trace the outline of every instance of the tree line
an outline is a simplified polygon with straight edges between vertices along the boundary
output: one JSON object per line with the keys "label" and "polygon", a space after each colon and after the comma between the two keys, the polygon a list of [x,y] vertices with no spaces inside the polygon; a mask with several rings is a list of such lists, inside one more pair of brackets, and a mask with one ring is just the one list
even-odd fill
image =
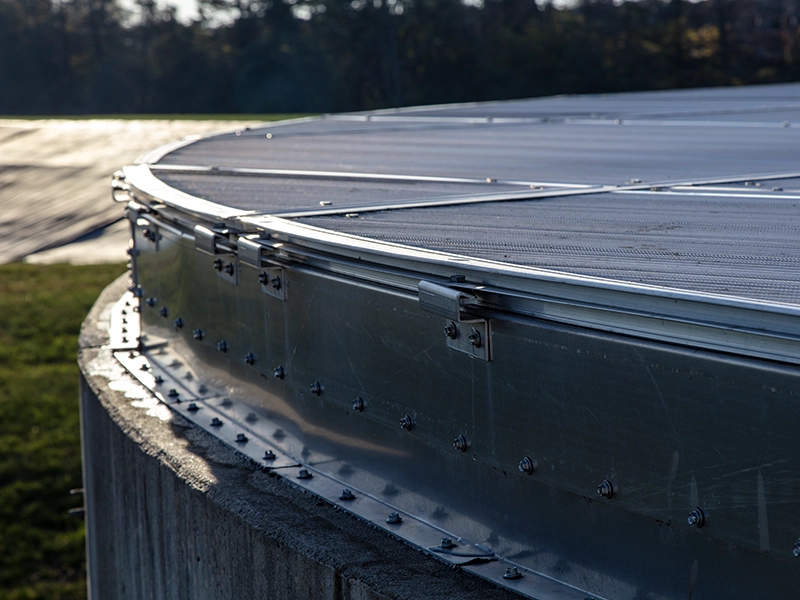
{"label": "tree line", "polygon": [[567,6],[532,0],[200,0],[200,16],[188,24],[177,21],[175,9],[159,7],[153,0],[135,0],[135,6],[126,8],[116,0],[0,0],[0,114],[218,113],[331,112],[424,104],[503,99],[559,94],[607,92],[791,81],[800,79],[800,3],[781,0],[579,0]]}

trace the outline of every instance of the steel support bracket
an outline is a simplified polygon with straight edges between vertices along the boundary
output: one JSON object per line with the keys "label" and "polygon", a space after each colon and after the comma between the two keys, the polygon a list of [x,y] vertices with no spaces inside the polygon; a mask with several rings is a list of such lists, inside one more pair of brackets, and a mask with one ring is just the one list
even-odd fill
{"label": "steel support bracket", "polygon": [[217,239],[221,240],[222,237],[210,229],[200,225],[196,225],[194,229],[195,248],[201,252],[211,255],[217,254]]}
{"label": "steel support bracket", "polygon": [[257,269],[261,269],[261,251],[263,247],[257,240],[246,237],[239,237],[237,241],[237,253],[240,264],[246,265]]}
{"label": "steel support bracket", "polygon": [[474,305],[477,301],[475,297],[465,292],[424,280],[418,283],[418,294],[420,306],[423,310],[442,317],[446,319],[443,329],[446,341],[448,347],[486,361],[491,360],[491,330],[489,321],[485,319],[477,319],[466,314],[465,308],[467,304]]}
{"label": "steel support bracket", "polygon": [[285,271],[283,267],[267,267],[261,269],[258,276],[262,291],[267,294],[281,300],[286,300],[286,284]]}

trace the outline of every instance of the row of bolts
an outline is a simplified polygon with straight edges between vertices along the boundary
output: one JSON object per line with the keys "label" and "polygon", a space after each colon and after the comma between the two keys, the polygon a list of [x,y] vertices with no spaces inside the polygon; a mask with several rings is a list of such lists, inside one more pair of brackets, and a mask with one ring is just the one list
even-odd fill
{"label": "row of bolts", "polygon": [[[706,516],[702,508],[697,507],[688,514],[687,523],[693,527],[700,528],[705,524]],[[595,489],[598,495],[610,500],[616,491],[615,485],[610,480],[606,479]],[[518,464],[519,471],[531,475],[536,469],[539,463],[526,455]],[[464,435],[460,433],[453,441],[454,448],[462,452],[466,452],[470,446],[470,440]],[[263,272],[258,275],[258,282],[263,285],[271,284],[276,290],[283,284],[277,276],[270,281],[267,273]],[[454,340],[458,335],[458,330],[455,322],[448,322],[444,329],[445,336]],[[468,337],[469,344],[479,349],[482,345],[480,333],[473,329]],[[414,427],[414,421],[410,415],[404,415],[400,421],[400,427],[409,432]],[[223,261],[217,259],[214,263],[215,269],[220,271],[227,267],[228,273],[232,274],[233,264],[224,265]],[[359,396],[353,403],[352,408],[360,412],[364,410],[365,401]],[[319,396],[322,392],[322,385],[318,382],[314,382],[310,387],[311,392]],[[276,378],[282,379],[286,376],[283,366],[277,366],[273,373]],[[228,352],[229,344],[223,340],[217,343],[217,350],[224,353]],[[249,365],[253,365],[256,359],[254,354],[250,352],[244,356],[244,362]],[[204,334],[203,329],[195,329],[192,334],[195,340],[202,341]],[[176,329],[184,327],[184,321],[179,316],[173,323]],[[794,548],[793,554],[800,558],[800,539]],[[165,318],[169,315],[168,309],[165,305],[158,313]],[[148,306],[154,306],[158,301],[154,298],[148,298],[146,302]],[[211,425],[218,426],[223,424],[215,417]],[[352,492],[346,490],[341,499],[345,500]],[[246,441],[244,434],[239,434],[237,441]],[[188,410],[197,410],[193,402]],[[399,517],[395,512],[389,518]],[[271,455],[271,450],[266,452]]]}

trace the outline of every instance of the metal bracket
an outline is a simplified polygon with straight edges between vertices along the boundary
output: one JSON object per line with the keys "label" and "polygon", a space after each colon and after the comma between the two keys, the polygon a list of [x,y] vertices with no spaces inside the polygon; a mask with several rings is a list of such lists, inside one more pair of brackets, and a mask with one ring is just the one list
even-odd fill
{"label": "metal bracket", "polygon": [[465,292],[423,280],[419,282],[418,287],[420,307],[425,311],[447,318],[443,329],[448,347],[486,361],[491,361],[491,331],[489,322],[485,319],[463,318],[465,305],[477,303],[475,297]]}
{"label": "metal bracket", "polygon": [[242,264],[250,266],[256,269],[260,269],[261,265],[261,252],[263,245],[254,240],[244,237],[239,237],[237,241],[237,253],[239,261]]}
{"label": "metal bracket", "polygon": [[447,347],[467,354],[486,361],[491,361],[491,331],[489,322],[485,320],[458,321],[446,321],[444,327]]}
{"label": "metal bracket", "polygon": [[159,250],[159,242],[162,236],[159,231],[159,227],[150,220],[139,217],[137,217],[135,223],[136,227],[141,231],[141,237],[154,245],[154,249],[157,253]]}
{"label": "metal bracket", "polygon": [[201,225],[194,226],[195,248],[204,253],[211,255],[217,254],[216,243],[221,237],[213,231]]}
{"label": "metal bracket", "polygon": [[286,281],[284,267],[269,267],[260,269],[258,277],[263,292],[284,301],[286,300]]}
{"label": "metal bracket", "polygon": [[227,254],[229,255],[221,255],[212,262],[212,266],[217,272],[218,277],[235,285],[238,285],[239,273],[239,263],[237,255]]}

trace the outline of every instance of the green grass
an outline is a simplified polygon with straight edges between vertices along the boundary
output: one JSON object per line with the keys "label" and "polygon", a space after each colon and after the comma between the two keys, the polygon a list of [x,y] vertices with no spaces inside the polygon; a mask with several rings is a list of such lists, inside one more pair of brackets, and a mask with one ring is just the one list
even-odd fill
{"label": "green grass", "polygon": [[103,288],[125,270],[123,265],[72,266],[66,265],[30,265],[16,263],[0,266],[0,600],[37,599],[74,600],[86,598],[83,520],[68,515],[68,509],[82,506],[82,496],[69,496],[69,489],[82,487],[79,424],[77,341],[81,322]]}

